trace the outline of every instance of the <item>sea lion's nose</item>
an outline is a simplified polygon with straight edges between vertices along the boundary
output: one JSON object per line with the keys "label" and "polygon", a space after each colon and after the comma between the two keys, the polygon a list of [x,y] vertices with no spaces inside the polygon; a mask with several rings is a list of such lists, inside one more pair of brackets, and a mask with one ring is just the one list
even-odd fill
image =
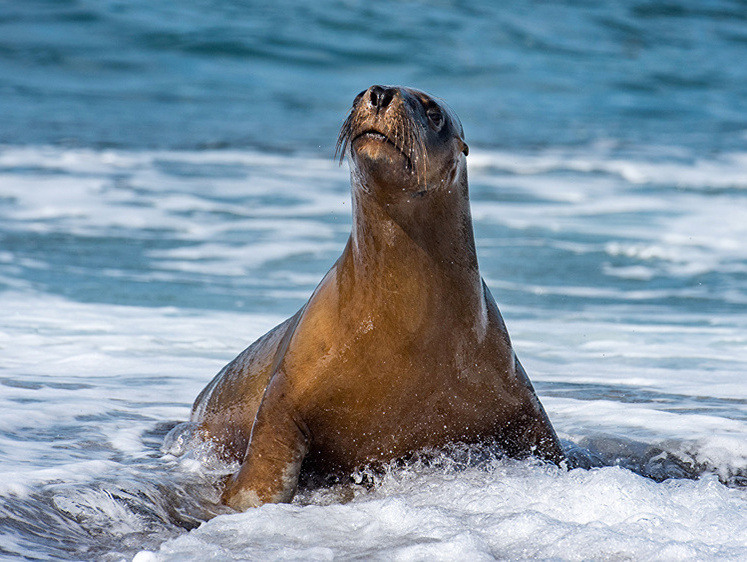
{"label": "sea lion's nose", "polygon": [[393,98],[397,89],[375,85],[369,89],[369,96],[370,104],[378,111],[387,107]]}

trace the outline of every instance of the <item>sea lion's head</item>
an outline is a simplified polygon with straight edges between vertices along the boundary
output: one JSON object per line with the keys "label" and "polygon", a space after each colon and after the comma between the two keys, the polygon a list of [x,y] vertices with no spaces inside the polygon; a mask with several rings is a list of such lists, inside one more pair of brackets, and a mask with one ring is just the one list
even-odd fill
{"label": "sea lion's head", "polygon": [[337,147],[341,160],[349,154],[354,184],[366,192],[386,195],[387,199],[404,195],[409,198],[423,196],[435,190],[448,189],[461,179],[466,184],[466,156],[468,152],[461,123],[456,115],[444,102],[421,91],[403,87],[374,85],[359,94],[355,99],[350,113],[342,126]]}

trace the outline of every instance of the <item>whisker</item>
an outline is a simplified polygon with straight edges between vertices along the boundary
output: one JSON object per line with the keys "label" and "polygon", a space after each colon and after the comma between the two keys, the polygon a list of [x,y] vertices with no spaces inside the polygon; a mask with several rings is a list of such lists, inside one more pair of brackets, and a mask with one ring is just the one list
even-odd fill
{"label": "whisker", "polygon": [[353,107],[343,123],[337,140],[335,154],[335,159],[337,159],[339,154],[339,164],[342,165],[345,157],[352,132],[354,128],[353,123],[355,116],[354,108]]}

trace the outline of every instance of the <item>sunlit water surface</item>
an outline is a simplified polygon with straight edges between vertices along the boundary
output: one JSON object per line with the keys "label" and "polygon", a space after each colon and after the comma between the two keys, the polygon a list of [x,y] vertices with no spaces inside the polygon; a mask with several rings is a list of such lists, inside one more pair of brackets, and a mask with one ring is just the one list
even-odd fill
{"label": "sunlit water surface", "polygon": [[573,461],[584,467],[569,471],[496,457],[488,451],[458,449],[328,490],[304,490],[293,503],[231,515],[217,503],[216,481],[233,467],[222,466],[204,449],[179,457],[160,451],[165,434],[187,418],[193,398],[219,368],[250,342],[299,308],[343,248],[350,225],[348,172],[329,159],[239,151],[161,152],[8,147],[0,152],[3,230],[0,401],[2,552],[31,558],[118,559],[140,553],[137,560],[172,560],[211,555],[216,559],[353,557],[421,559],[426,557],[655,558],[742,558],[747,555],[747,388],[743,381],[747,357],[747,227],[741,210],[747,196],[747,156],[737,153],[705,160],[683,153],[622,154],[602,145],[578,150],[508,153],[475,149],[469,158],[473,212],[481,269],[503,311],[517,349]]}
{"label": "sunlit water surface", "polygon": [[[742,0],[637,0],[629,2],[356,1],[214,2],[207,0],[32,0],[0,3],[0,558],[84,560],[392,559],[747,560],[747,64],[746,7]],[[349,174],[332,160],[337,132],[355,94],[373,83],[410,85],[445,98],[461,117],[471,149],[468,165],[480,268],[506,319],[513,342],[576,468],[569,470],[503,459],[491,450],[452,448],[324,489],[303,489],[291,505],[270,505],[238,515],[219,505],[216,483],[229,470],[203,447],[178,457],[176,442],[161,450],[168,431],[188,418],[191,401],[219,369],[256,338],[300,308],[343,249],[350,227]]]}

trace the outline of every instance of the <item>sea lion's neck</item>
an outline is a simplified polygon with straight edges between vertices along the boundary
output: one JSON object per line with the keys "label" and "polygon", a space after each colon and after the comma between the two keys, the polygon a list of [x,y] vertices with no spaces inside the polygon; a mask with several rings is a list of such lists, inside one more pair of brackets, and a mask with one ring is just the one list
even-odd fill
{"label": "sea lion's neck", "polygon": [[360,189],[353,189],[353,226],[350,240],[341,260],[347,275],[353,277],[355,286],[373,291],[377,289],[393,298],[418,300],[434,290],[440,295],[431,294],[426,297],[463,298],[465,306],[482,302],[483,292],[477,261],[466,183],[461,186],[384,200]]}

